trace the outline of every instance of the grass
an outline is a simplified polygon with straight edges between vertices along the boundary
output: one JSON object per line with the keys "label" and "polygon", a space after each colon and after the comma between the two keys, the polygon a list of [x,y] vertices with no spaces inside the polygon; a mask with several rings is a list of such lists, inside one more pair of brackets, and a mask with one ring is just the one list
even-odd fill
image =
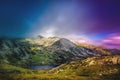
{"label": "grass", "polygon": [[[95,77],[91,77],[79,76],[73,75],[67,76],[63,75],[65,76],[54,74],[9,74],[8,76],[6,73],[6,75],[2,76],[2,78],[0,78],[2,80],[101,80],[99,78]],[[5,76],[7,75],[7,77]]]}
{"label": "grass", "polygon": [[58,67],[51,70],[32,70],[19,67],[8,64],[0,64],[0,80],[120,80],[120,70],[119,65],[93,65],[87,66],[83,64],[84,65],[81,65],[81,61],[72,61],[72,62],[64,64]]}
{"label": "grass", "polygon": [[[82,76],[72,75],[60,74],[48,73],[48,70],[34,70],[26,69],[22,68],[7,64],[0,64],[0,80],[88,80],[91,78],[89,77]],[[93,79],[94,80],[94,77]],[[95,79],[96,80],[96,77]]]}

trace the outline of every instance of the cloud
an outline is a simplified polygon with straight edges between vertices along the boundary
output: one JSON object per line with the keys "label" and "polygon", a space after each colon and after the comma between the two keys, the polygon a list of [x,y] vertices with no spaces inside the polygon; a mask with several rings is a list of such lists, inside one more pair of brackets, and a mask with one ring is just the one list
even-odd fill
{"label": "cloud", "polygon": [[[56,27],[56,25],[53,25],[45,27],[42,29],[41,30],[39,34],[45,37],[57,37],[66,38],[72,41],[73,42],[85,43],[89,44],[93,44],[95,41],[82,34],[80,35],[78,35],[74,33],[64,33],[65,31],[64,32],[65,28],[63,27],[59,27],[61,28]],[[66,31],[68,30],[67,28]]]}
{"label": "cloud", "polygon": [[110,34],[109,36],[102,40],[101,41],[101,45],[106,46],[110,48],[116,48],[120,49],[120,34]]}
{"label": "cloud", "polygon": [[95,42],[93,40],[84,35],[80,35],[70,34],[72,35],[67,35],[66,38],[74,42],[84,43],[89,44],[93,44]]}
{"label": "cloud", "polygon": [[[67,38],[73,41],[74,42],[87,43],[89,44],[100,45],[112,48],[120,48],[120,34],[111,34],[117,32],[120,30],[120,29],[119,25],[114,25],[118,22],[114,23],[108,20],[113,20],[110,15],[110,18],[107,18],[102,15],[106,10],[103,10],[106,8],[101,9],[101,3],[100,6],[100,10],[98,6],[95,7],[95,5],[92,6],[84,4],[79,4],[75,2],[70,2],[72,3],[61,3],[55,4],[50,6],[46,12],[42,15],[42,17],[40,16],[33,26],[33,27],[30,32],[31,34],[31,32],[35,33],[31,36],[41,35],[47,37],[62,37]],[[96,8],[95,13],[93,9],[93,8]],[[117,21],[117,17],[115,17],[116,19]],[[106,6],[105,4],[104,6]],[[106,9],[108,9],[107,7]],[[100,13],[101,15],[99,15]],[[94,38],[93,36],[94,34]],[[101,11],[98,11],[99,10]]]}
{"label": "cloud", "polygon": [[30,33],[33,32],[34,35],[33,36],[36,34],[37,35],[43,35],[51,37],[52,36],[57,36],[59,37],[74,34],[78,34],[80,35],[87,32],[88,29],[89,31],[89,28],[93,25],[94,21],[90,20],[89,17],[90,16],[89,7],[86,5],[81,4],[80,6],[77,2],[70,2],[68,3],[60,3],[52,5],[42,16],[42,17],[40,16],[31,30]]}
{"label": "cloud", "polygon": [[56,28],[53,26],[48,26],[50,27],[46,27],[41,30],[39,34],[45,37],[53,37],[57,35],[55,35],[56,31]]}

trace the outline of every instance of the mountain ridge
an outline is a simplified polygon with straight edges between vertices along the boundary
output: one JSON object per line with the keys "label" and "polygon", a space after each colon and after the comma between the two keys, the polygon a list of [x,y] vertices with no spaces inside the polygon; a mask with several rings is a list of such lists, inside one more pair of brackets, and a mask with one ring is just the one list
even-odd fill
{"label": "mountain ridge", "polygon": [[[4,38],[5,39],[1,38],[0,41],[0,53],[1,63],[3,62],[10,63],[18,65],[36,65],[54,64],[55,64],[59,65],[64,63],[68,61],[80,59],[84,59],[88,57],[97,56],[102,56],[111,55],[120,54],[119,52],[120,52],[119,50],[112,50],[101,48],[93,47],[95,48],[89,48],[82,45],[77,45],[69,40],[64,38],[52,37],[48,38],[42,37],[41,36],[37,38],[18,38],[14,39]],[[117,51],[119,53],[114,53]],[[106,53],[108,54],[103,54]]]}

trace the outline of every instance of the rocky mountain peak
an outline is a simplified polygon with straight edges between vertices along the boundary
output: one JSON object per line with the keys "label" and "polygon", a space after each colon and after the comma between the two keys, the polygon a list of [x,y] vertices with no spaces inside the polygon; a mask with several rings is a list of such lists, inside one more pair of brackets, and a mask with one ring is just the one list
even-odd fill
{"label": "rocky mountain peak", "polygon": [[55,42],[52,46],[57,46],[55,47],[59,46],[58,47],[70,49],[71,48],[76,47],[76,45],[72,42],[67,39],[63,38],[60,38],[59,40]]}
{"label": "rocky mountain peak", "polygon": [[45,38],[44,37],[40,35],[36,36],[41,39],[41,38]]}

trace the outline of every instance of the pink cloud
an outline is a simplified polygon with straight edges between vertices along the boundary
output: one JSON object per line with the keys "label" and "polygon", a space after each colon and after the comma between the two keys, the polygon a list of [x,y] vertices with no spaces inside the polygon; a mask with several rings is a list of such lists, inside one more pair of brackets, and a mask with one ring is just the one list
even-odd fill
{"label": "pink cloud", "polygon": [[116,48],[120,49],[120,34],[112,34],[110,35],[103,40],[101,40],[101,45],[111,48]]}
{"label": "pink cloud", "polygon": [[81,36],[75,35],[71,34],[73,35],[66,36],[66,38],[67,38],[73,42],[85,43],[89,44],[93,44],[95,42],[93,40],[84,35],[79,35]]}
{"label": "pink cloud", "polygon": [[85,44],[83,43],[88,44],[90,44],[98,46],[103,46],[109,48],[115,48],[120,49],[120,34],[112,34],[108,35],[105,39],[101,40],[95,40],[91,39],[84,35],[72,35],[74,34],[67,36],[65,37],[67,38],[73,42],[77,42]]}

